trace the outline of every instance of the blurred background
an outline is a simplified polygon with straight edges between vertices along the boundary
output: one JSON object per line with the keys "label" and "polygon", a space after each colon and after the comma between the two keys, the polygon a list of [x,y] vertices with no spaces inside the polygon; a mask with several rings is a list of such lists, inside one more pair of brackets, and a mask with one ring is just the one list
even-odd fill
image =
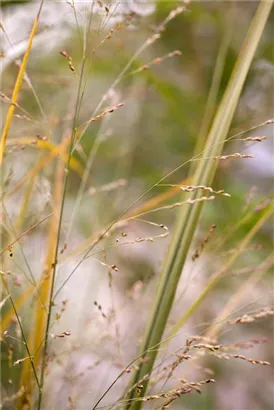
{"label": "blurred background", "polygon": [[[136,356],[155,293],[157,280],[172,233],[177,210],[175,203],[185,201],[178,186],[191,184],[191,159],[201,151],[217,106],[226,87],[258,2],[187,2],[165,1],[82,2],[72,1],[48,1],[44,4],[7,142],[3,192],[5,199],[1,214],[2,230],[2,249],[32,226],[44,220],[2,255],[2,271],[8,272],[11,297],[24,299],[19,315],[27,335],[34,332],[35,291],[27,296],[32,277],[37,283],[45,267],[49,244],[50,215],[54,210],[54,196],[62,193],[57,177],[67,160],[66,150],[73,127],[77,127],[65,199],[61,231],[48,362],[45,383],[44,409],[90,409],[120,373]],[[161,350],[148,394],[176,388],[182,379],[196,381],[214,378],[216,383],[203,386],[201,395],[194,393],[183,396],[172,404],[174,409],[273,410],[273,371],[270,366],[255,366],[245,360],[221,360],[208,352],[180,365],[168,379],[166,367],[176,360],[176,353],[184,350],[187,338],[205,335],[227,302],[237,297],[237,302],[222,327],[219,343],[235,346],[237,353],[259,360],[273,362],[273,324],[270,313],[252,323],[232,324],[234,319],[245,314],[254,315],[273,303],[273,219],[269,219],[261,228],[233,265],[180,330]],[[206,203],[178,289],[166,336],[203,290],[212,275],[223,267],[233,251],[256,223],[272,200],[274,168],[273,133],[273,30],[274,16],[272,12],[248,76],[229,136],[238,135],[226,143],[224,155],[241,153],[255,158],[228,158],[220,161],[212,189],[223,190],[231,196],[216,195],[215,201]],[[39,5],[37,1],[1,1],[1,125],[3,126],[18,71]],[[23,363],[13,364],[26,356],[17,322],[13,318],[8,327],[9,337],[2,337],[2,409],[13,409],[15,405],[12,396],[19,391]],[[116,403],[126,389],[131,373],[121,377],[101,402],[100,406]],[[3,320],[9,315],[10,306],[8,300],[0,306]],[[143,405],[148,409],[161,408],[161,399]],[[74,120],[78,92],[82,97],[76,124]],[[86,65],[82,75],[83,43],[86,42]],[[116,221],[114,225],[100,241],[99,236]],[[242,141],[249,137],[263,140]],[[199,257],[193,257],[198,248]],[[81,75],[83,83],[79,92]],[[3,289],[1,300],[6,297]]]}

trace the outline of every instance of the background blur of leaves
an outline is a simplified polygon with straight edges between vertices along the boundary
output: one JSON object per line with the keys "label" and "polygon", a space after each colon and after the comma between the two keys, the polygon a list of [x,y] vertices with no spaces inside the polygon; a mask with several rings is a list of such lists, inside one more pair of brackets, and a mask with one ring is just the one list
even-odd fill
{"label": "background blur of leaves", "polygon": [[[225,48],[223,69],[213,108],[217,106],[226,85],[250,21],[258,2],[194,2],[189,4],[186,11],[170,22],[158,40],[137,57],[116,88],[108,89],[137,50],[179,3],[158,1],[153,3],[121,3],[119,7],[108,4],[109,12],[96,1],[88,41],[88,71],[79,123],[88,121],[101,98],[105,95],[105,101],[99,113],[122,102],[124,106],[89,126],[74,154],[77,168],[71,170],[62,232],[64,241],[70,225],[74,202],[89,155],[93,152],[94,158],[80,206],[76,214],[67,248],[62,257],[57,280],[57,289],[73,269],[81,255],[69,256],[71,251],[87,238],[101,231],[120,214],[148,188],[192,156],[198,138],[202,139],[201,126],[220,46]],[[96,249],[104,249],[94,257],[109,265],[117,265],[119,272],[109,270],[90,258],[84,261],[58,296],[58,310],[62,301],[68,300],[66,309],[58,323],[52,330],[54,334],[69,329],[72,335],[64,340],[52,339],[52,353],[59,355],[59,360],[53,357],[47,380],[49,408],[66,408],[69,396],[75,394],[76,409],[94,402],[117,375],[137,353],[137,349],[154,293],[157,275],[166,252],[168,238],[120,246],[122,242],[133,242],[139,237],[151,237],[162,233],[159,228],[133,220],[99,243]],[[78,75],[82,54],[81,38],[75,23],[72,7],[66,2],[57,3],[48,1],[42,14],[37,40],[32,50],[18,104],[27,112],[16,111],[21,117],[14,118],[7,144],[8,158],[5,174],[9,220],[5,222],[5,229],[10,233],[17,222],[28,180],[14,192],[16,185],[47,151],[37,145],[26,145],[25,138],[35,139],[38,133],[57,145],[70,134],[77,89],[77,78],[60,52],[64,50],[72,59],[72,64]],[[254,155],[254,159],[229,159],[220,163],[213,188],[230,193],[231,198],[220,197],[205,206],[193,252],[206,235],[211,225],[216,223],[217,229],[204,254],[195,262],[189,261],[181,284],[170,325],[182,315],[181,306],[189,305],[200,292],[209,275],[222,265],[229,253],[250,228],[273,193],[273,124],[245,133],[245,137],[268,136],[268,140],[248,145],[238,141],[226,144],[225,153],[239,152]],[[191,395],[178,401],[178,408],[197,409],[271,409],[273,405],[271,389],[271,371],[264,367],[250,373],[251,364],[206,359],[199,365],[187,365],[190,378],[206,374],[206,369],[211,368],[219,382],[206,388],[203,395]],[[272,12],[247,80],[230,135],[267,121],[273,117],[273,30],[274,16]],[[36,9],[28,2],[2,1],[2,10],[2,101],[2,123],[8,106],[3,96],[10,96],[18,69],[16,61],[23,56],[19,44],[27,39]],[[231,296],[243,282],[245,273],[230,274],[213,291],[169,347],[166,356],[184,344],[187,337],[204,331]],[[56,171],[56,157],[40,170],[35,179],[29,206],[25,213],[19,234],[51,212],[52,185]],[[273,247],[273,219],[258,234],[248,250],[237,261],[234,271],[261,264]],[[22,246],[35,277],[39,277],[43,267],[46,249],[47,222],[22,240]],[[241,304],[233,317],[271,305],[272,270],[268,272]],[[229,343],[271,339],[270,319],[254,324],[226,330],[225,338]],[[27,270],[20,247],[15,245],[12,259],[5,262],[5,268],[11,271],[13,296],[19,295],[28,285],[23,272]],[[7,344],[3,343],[3,395],[12,395],[16,390],[21,365],[10,367]],[[171,231],[176,210],[165,211],[143,216],[158,224],[165,224]],[[273,361],[271,343],[257,343],[251,354],[263,360]],[[80,32],[87,20],[90,3],[76,3]],[[175,50],[183,53],[138,73],[138,68]],[[179,184],[189,173],[189,163],[166,180],[165,184]],[[32,304],[28,302],[20,314],[25,327],[30,329]],[[127,384],[123,379],[109,395],[107,403],[117,399]],[[23,347],[11,341],[14,361],[24,356]],[[169,187],[156,187],[141,201],[145,201],[167,191]],[[230,233],[248,211],[252,216],[229,238]],[[228,238],[218,255],[214,250],[220,242]],[[102,187],[116,181],[118,186],[111,191]],[[13,323],[10,333],[18,338],[18,328]],[[179,201],[179,194],[166,201],[165,205]],[[94,301],[100,304],[107,317],[103,318]],[[103,42],[112,27],[115,31]],[[86,373],[73,380],[72,375]],[[10,307],[5,303],[3,312]],[[6,33],[13,45],[6,40]],[[38,104],[31,87],[38,97]],[[96,366],[88,371],[87,366]]]}

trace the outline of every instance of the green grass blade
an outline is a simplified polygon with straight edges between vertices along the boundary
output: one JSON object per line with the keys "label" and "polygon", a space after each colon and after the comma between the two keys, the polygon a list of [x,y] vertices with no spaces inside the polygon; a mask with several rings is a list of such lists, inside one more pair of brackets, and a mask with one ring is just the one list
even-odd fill
{"label": "green grass blade", "polygon": [[[161,340],[174,299],[177,287],[193,236],[195,232],[204,202],[196,202],[191,206],[183,208],[179,213],[169,251],[163,266],[151,315],[140,352],[149,352],[142,356],[146,360],[142,360],[132,378],[129,388],[130,391],[136,383],[146,375],[150,375],[157,355],[157,350],[148,351],[151,347],[157,345]],[[198,163],[194,174],[193,185],[201,185],[210,186],[214,176],[217,164],[213,157],[220,155],[240,97],[242,89],[269,15],[272,5],[272,1],[261,1],[254,16],[225,92],[218,108],[209,133],[205,147],[204,153]],[[132,399],[145,395],[148,379],[143,382],[142,392],[137,395],[134,388],[127,398]],[[141,408],[141,401],[135,401],[132,405],[128,404],[124,408],[137,410]],[[197,190],[190,195],[191,200],[197,200],[201,195]],[[209,154],[211,158],[207,160]]]}

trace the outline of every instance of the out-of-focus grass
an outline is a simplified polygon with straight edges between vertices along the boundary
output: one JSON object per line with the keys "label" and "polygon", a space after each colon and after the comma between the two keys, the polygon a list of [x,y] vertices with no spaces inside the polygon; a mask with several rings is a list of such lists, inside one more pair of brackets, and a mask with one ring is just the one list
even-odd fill
{"label": "out-of-focus grass", "polygon": [[[55,51],[41,53],[34,45],[18,101],[13,107],[14,116],[8,139],[2,140],[6,148],[2,189],[2,276],[9,290],[3,288],[2,325],[1,331],[3,358],[3,408],[11,409],[17,399],[18,408],[37,408],[35,378],[39,376],[40,394],[38,408],[91,408],[104,395],[104,405],[112,400],[119,406],[118,401],[134,370],[139,400],[143,404],[148,363],[138,363],[137,350],[155,291],[155,277],[165,256],[169,233],[174,227],[174,210],[179,207],[190,216],[200,205],[186,201],[215,194],[215,200],[207,203],[190,249],[195,258],[187,262],[185,277],[178,284],[178,294],[166,331],[176,333],[174,337],[153,343],[161,351],[152,373],[146,400],[159,407],[169,400],[175,405],[181,395],[200,390],[207,391],[212,409],[221,407],[215,396],[221,392],[226,401],[230,398],[219,387],[203,377],[207,354],[223,359],[217,379],[227,383],[225,358],[266,366],[266,361],[260,359],[264,349],[258,350],[255,362],[224,336],[221,348],[215,337],[223,337],[229,315],[240,315],[242,303],[250,314],[257,333],[270,334],[267,328],[256,326],[256,321],[271,315],[271,308],[252,316],[251,308],[269,304],[269,296],[262,302],[263,288],[258,289],[258,278],[266,278],[272,263],[264,264],[270,257],[271,243],[267,224],[272,212],[268,189],[258,172],[253,183],[262,187],[257,194],[237,172],[246,166],[252,168],[252,159],[243,159],[250,145],[264,146],[260,125],[270,125],[268,107],[260,105],[261,112],[251,118],[242,98],[228,139],[227,133],[238,96],[228,96],[218,120],[223,121],[230,109],[228,123],[212,133],[211,148],[207,146],[203,156],[194,156],[203,150],[212,115],[226,86],[244,34],[254,10],[253,4],[231,6],[227,15],[223,13],[224,4],[196,4],[172,10],[173,4],[157,3],[156,12],[145,18],[129,13],[112,23],[113,32],[106,26],[116,7],[92,4],[92,29],[88,28],[91,8],[79,10],[76,2],[62,7],[77,20],[75,33]],[[211,185],[205,164],[216,164],[223,143],[228,157],[220,161],[212,192],[192,185]],[[4,72],[3,95],[4,109],[9,106],[13,73],[12,69]],[[270,40],[267,28],[261,46],[257,51],[257,59],[263,59]],[[250,277],[230,275],[231,269],[252,269]],[[240,331],[234,330],[236,339],[251,338],[243,323]],[[244,28],[235,33],[232,22],[244,15]],[[245,67],[249,72],[243,95],[252,87],[253,68]],[[177,385],[180,374],[192,381]],[[253,383],[241,397],[248,401]],[[238,363],[234,370],[241,376],[245,371]],[[194,234],[194,225],[187,216],[183,228],[189,224]],[[257,292],[248,303],[245,283],[250,293]],[[222,196],[221,189],[233,195],[229,199]],[[259,139],[247,141],[244,132]],[[254,245],[254,239],[264,246],[263,250]],[[23,334],[14,319],[14,308]],[[101,17],[95,13],[95,7],[101,7]],[[42,24],[38,37],[48,28]],[[167,301],[166,288],[160,303]],[[235,146],[242,154],[235,158]],[[198,359],[202,367],[195,373]],[[250,64],[249,58],[243,58],[244,64]],[[158,335],[164,330],[156,325]],[[260,396],[260,404],[268,403]],[[208,228],[217,221],[217,228]]]}

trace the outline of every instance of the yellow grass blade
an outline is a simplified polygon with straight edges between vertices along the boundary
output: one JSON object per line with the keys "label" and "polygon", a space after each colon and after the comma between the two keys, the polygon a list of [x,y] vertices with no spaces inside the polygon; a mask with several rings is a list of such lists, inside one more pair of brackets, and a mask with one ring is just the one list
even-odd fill
{"label": "yellow grass blade", "polygon": [[[48,250],[45,262],[45,269],[41,276],[40,281],[38,286],[39,290],[39,299],[35,300],[34,319],[33,331],[29,336],[28,344],[34,357],[34,363],[36,368],[39,365],[42,353],[48,312],[45,306],[49,306],[49,301],[52,279],[51,274],[53,269],[53,265],[57,243],[58,224],[60,212],[60,206],[62,198],[62,191],[64,172],[64,168],[59,161],[57,172],[57,175],[54,188],[53,209],[53,213],[50,222],[48,240]],[[18,405],[18,409],[20,409],[23,401],[32,396],[33,379],[29,362],[24,362],[21,378],[20,386],[24,386],[25,390],[25,396],[20,397]]]}
{"label": "yellow grass blade", "polygon": [[[11,190],[7,192],[5,196],[7,198],[12,195],[16,192],[30,179],[36,176],[42,168],[46,166],[54,157],[59,156],[62,158],[63,156],[67,157],[67,154],[62,154],[62,152],[65,152],[69,143],[69,138],[66,138],[59,146],[55,146],[50,150],[50,154],[48,155],[43,156],[31,170],[14,186]],[[72,160],[74,160],[72,157],[71,161],[74,165],[74,169],[81,174],[79,175],[82,176],[83,170],[82,166],[78,164],[77,164]]]}
{"label": "yellow grass blade", "polygon": [[[64,163],[66,163],[67,159],[66,146],[61,144],[57,145],[52,142],[48,140],[41,140],[31,137],[22,137],[20,138],[12,138],[7,141],[6,146],[31,146],[31,147],[48,151],[52,153],[55,158],[58,154],[60,156]],[[81,176],[82,176],[84,169],[80,162],[76,158],[71,158],[70,167],[76,171]],[[69,136],[66,140],[69,141]]]}
{"label": "yellow grass blade", "polygon": [[11,123],[12,121],[15,108],[15,104],[17,103],[19,93],[26,68],[33,41],[38,25],[40,15],[44,1],[42,0],[32,28],[27,48],[19,70],[13,91],[11,100],[3,130],[1,137],[0,150],[0,166],[3,162],[6,141]]}

